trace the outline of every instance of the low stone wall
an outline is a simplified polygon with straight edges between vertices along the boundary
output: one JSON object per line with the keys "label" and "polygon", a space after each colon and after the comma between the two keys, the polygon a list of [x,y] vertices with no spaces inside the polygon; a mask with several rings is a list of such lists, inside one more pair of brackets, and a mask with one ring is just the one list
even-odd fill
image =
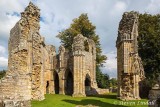
{"label": "low stone wall", "polygon": [[109,89],[103,89],[99,88],[95,90],[99,93],[97,94],[104,94],[109,93]]}
{"label": "low stone wall", "polygon": [[109,92],[112,93],[117,93],[117,88],[109,88]]}
{"label": "low stone wall", "polygon": [[3,100],[5,101],[0,101],[0,107],[31,107],[31,102],[29,101],[19,101],[7,100]]}
{"label": "low stone wall", "polygon": [[96,95],[109,93],[109,89],[107,89],[95,88],[97,89],[93,88],[91,90],[86,92],[86,95]]}

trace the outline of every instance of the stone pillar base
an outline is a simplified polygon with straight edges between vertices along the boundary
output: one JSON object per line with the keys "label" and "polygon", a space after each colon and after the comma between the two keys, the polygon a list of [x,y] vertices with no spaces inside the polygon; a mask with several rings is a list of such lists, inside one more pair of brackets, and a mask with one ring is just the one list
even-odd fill
{"label": "stone pillar base", "polygon": [[86,97],[86,95],[84,94],[72,94],[72,97]]}

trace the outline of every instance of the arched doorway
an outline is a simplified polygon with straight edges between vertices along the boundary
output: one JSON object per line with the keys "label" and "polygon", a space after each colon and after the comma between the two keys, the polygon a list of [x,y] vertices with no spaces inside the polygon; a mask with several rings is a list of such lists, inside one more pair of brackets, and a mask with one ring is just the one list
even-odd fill
{"label": "arched doorway", "polygon": [[68,95],[72,95],[73,93],[73,76],[71,72],[69,71],[67,76],[66,79],[66,86],[65,93]]}
{"label": "arched doorway", "polygon": [[54,84],[55,94],[59,94],[59,77],[57,72],[54,72]]}
{"label": "arched doorway", "polygon": [[91,89],[91,83],[90,76],[87,74],[85,78],[85,92],[86,96],[87,94]]}

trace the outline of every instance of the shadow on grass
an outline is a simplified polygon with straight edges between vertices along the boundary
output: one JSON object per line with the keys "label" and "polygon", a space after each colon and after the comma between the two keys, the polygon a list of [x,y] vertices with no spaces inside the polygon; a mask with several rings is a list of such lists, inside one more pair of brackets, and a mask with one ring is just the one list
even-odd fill
{"label": "shadow on grass", "polygon": [[95,97],[100,98],[113,99],[117,99],[117,95],[111,95],[113,94],[109,95],[111,94],[107,94],[103,95],[92,95],[94,96],[90,95],[92,96],[86,96],[89,97]]}
{"label": "shadow on grass", "polygon": [[[85,106],[86,105],[92,105],[102,107],[117,107],[117,105],[112,104],[104,102],[98,100],[90,99],[84,99],[80,101],[70,100],[64,99],[66,100],[61,100],[67,102],[67,103],[71,103],[72,104]],[[119,107],[127,107],[125,106],[119,105]]]}

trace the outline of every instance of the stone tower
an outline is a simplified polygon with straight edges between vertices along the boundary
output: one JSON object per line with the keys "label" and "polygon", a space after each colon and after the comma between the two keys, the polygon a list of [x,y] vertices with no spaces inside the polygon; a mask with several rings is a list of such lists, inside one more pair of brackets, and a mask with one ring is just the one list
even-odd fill
{"label": "stone tower", "polygon": [[127,100],[140,99],[139,94],[139,82],[145,78],[144,73],[144,71],[141,59],[138,54],[138,43],[137,39],[138,35],[138,13],[136,12],[126,12],[124,13],[119,25],[118,35],[116,43],[117,51],[117,62],[118,86],[118,97],[121,99]]}

